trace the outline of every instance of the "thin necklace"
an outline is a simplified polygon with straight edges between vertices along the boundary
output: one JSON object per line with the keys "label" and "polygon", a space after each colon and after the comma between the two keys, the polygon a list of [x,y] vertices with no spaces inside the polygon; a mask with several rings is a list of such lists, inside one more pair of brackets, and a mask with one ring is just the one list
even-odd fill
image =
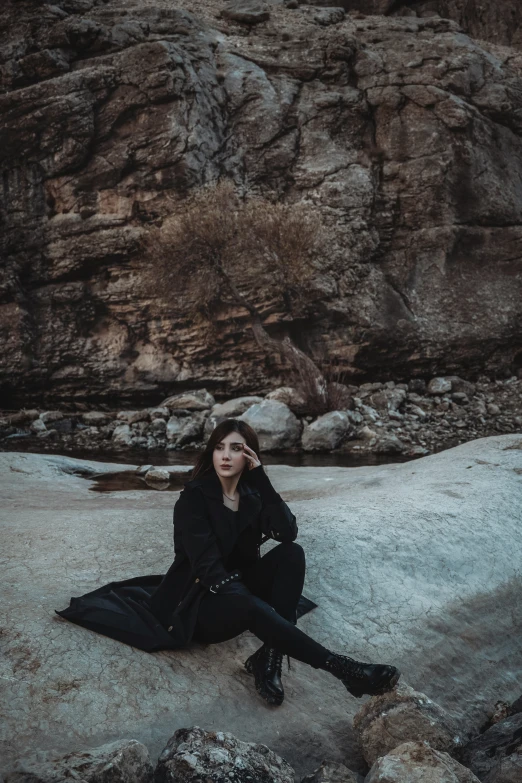
{"label": "thin necklace", "polygon": [[229,497],[223,490],[223,495],[229,499],[231,500],[235,500],[235,497]]}

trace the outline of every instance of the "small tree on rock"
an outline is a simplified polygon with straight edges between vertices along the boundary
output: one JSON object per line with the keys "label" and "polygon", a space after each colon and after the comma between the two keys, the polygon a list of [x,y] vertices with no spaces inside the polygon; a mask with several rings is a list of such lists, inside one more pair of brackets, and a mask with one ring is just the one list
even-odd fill
{"label": "small tree on rock", "polygon": [[201,188],[185,202],[183,212],[179,211],[164,221],[162,226],[151,229],[145,240],[149,265],[148,286],[152,293],[168,300],[175,296],[181,284],[189,304],[189,314],[194,320],[203,318],[212,324],[220,311],[227,306],[244,308],[248,315],[248,323],[260,348],[269,355],[276,353],[288,361],[310,396],[316,397],[313,407],[328,410],[328,384],[319,367],[287,336],[280,340],[271,336],[263,324],[261,314],[255,303],[255,293],[260,284],[282,302],[289,315],[299,315],[306,306],[315,272],[314,259],[322,241],[322,226],[316,214],[303,205],[274,203],[259,197],[243,201],[238,198],[231,183],[225,182],[212,187]]}

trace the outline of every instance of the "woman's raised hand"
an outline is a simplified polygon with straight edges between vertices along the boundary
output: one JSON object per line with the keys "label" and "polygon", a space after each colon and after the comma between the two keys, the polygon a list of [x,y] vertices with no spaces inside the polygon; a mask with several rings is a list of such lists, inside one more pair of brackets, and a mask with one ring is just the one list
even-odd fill
{"label": "woman's raised hand", "polygon": [[245,444],[243,444],[243,450],[244,454],[248,461],[248,469],[251,470],[261,465],[261,463],[255,452],[251,448]]}

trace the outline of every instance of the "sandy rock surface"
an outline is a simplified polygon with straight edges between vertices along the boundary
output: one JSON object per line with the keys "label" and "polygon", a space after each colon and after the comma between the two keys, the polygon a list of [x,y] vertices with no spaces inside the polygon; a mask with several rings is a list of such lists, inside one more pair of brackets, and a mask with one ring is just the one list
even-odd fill
{"label": "sandy rock surface", "polygon": [[[0,460],[2,519],[2,658],[0,674],[0,703],[6,713],[0,755],[3,765],[35,749],[65,752],[131,736],[148,746],[153,763],[175,729],[197,725],[208,731],[229,731],[242,741],[262,743],[286,759],[301,777],[314,771],[325,758],[363,774],[367,769],[352,728],[353,717],[362,706],[330,675],[293,660],[291,672],[282,671],[286,694],[282,707],[270,711],[257,695],[242,664],[259,643],[248,633],[222,644],[148,654],[69,623],[53,614],[78,596],[108,582],[143,574],[165,573],[172,561],[172,508],[176,492],[126,491],[104,494],[93,492],[83,475],[129,468],[48,455],[1,453]],[[498,698],[511,703],[522,691],[522,671],[518,657],[522,599],[519,569],[522,550],[521,436],[508,435],[477,440],[415,462],[353,469],[268,467],[270,478],[299,520],[299,542],[306,552],[307,569],[304,593],[319,605],[299,621],[300,627],[329,648],[358,659],[393,663],[402,670],[404,681],[433,699],[467,730],[477,731]]]}
{"label": "sandy rock surface", "polygon": [[379,758],[375,763],[364,783],[480,783],[479,779],[468,769],[460,764],[448,754],[442,751],[435,750],[426,742],[408,742],[400,745],[388,754]]}
{"label": "sandy rock surface", "polygon": [[409,741],[427,741],[433,749],[440,750],[453,754],[456,748],[462,747],[463,741],[458,726],[446,712],[424,694],[415,691],[408,685],[399,681],[397,688],[390,693],[368,700],[354,718],[354,727],[366,760],[370,766],[380,757],[391,751],[400,744]]}

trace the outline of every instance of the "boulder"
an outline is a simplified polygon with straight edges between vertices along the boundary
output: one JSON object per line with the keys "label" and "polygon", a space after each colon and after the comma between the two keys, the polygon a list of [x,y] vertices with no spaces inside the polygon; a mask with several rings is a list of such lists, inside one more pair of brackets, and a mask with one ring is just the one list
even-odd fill
{"label": "boulder", "polygon": [[150,432],[156,435],[166,435],[167,423],[164,418],[154,418],[150,426]]}
{"label": "boulder", "polygon": [[31,422],[30,429],[37,434],[42,433],[47,431],[47,427],[42,419],[38,418]]}
{"label": "boulder", "polygon": [[144,476],[145,481],[150,482],[170,482],[170,474],[168,470],[159,468],[152,467],[146,472]]}
{"label": "boulder", "polygon": [[250,781],[257,783],[294,783],[295,772],[287,762],[264,745],[239,740],[231,733],[218,731],[214,732],[206,731],[198,726],[193,727],[178,729],[171,738],[159,757],[155,773],[155,783],[209,783],[213,781],[236,781],[240,783]]}
{"label": "boulder", "polygon": [[150,417],[148,410],[130,410],[128,411],[120,411],[117,415],[117,420],[130,424],[134,424],[138,423],[142,421],[148,421]]}
{"label": "boulder", "polygon": [[374,447],[374,452],[382,454],[399,454],[404,452],[408,447],[400,438],[395,435],[390,433],[387,433],[378,437],[378,440]]}
{"label": "boulder", "polygon": [[39,419],[46,424],[51,423],[63,419],[63,413],[59,411],[54,410],[52,411],[46,411],[41,413]]}
{"label": "boulder", "polygon": [[353,424],[347,412],[343,411],[332,411],[319,417],[309,425],[305,425],[302,435],[301,444],[305,451],[329,451],[338,447],[347,436],[353,432]]}
{"label": "boulder", "polygon": [[345,12],[343,8],[337,7],[330,8],[325,8],[315,13],[313,19],[318,25],[327,26],[337,24],[343,21],[345,17]]}
{"label": "boulder", "polygon": [[[461,755],[462,762],[471,769],[478,778],[489,783],[518,783],[522,780],[522,712],[500,720],[465,746]],[[518,777],[513,777],[514,770],[518,773]]]}
{"label": "boulder", "polygon": [[110,421],[112,417],[107,414],[103,412],[95,411],[88,411],[90,412],[83,413],[81,417],[82,421],[87,425],[102,426],[106,424]]}
{"label": "boulder", "polygon": [[226,418],[233,418],[242,414],[250,407],[254,404],[263,402],[263,398],[258,396],[242,396],[244,397],[234,398],[222,403],[218,403],[213,406],[210,413],[211,417],[219,418],[220,421]]}
{"label": "boulder", "polygon": [[190,416],[173,414],[169,419],[166,426],[166,436],[169,443],[178,447],[194,441],[198,441],[202,436],[204,424],[206,419],[206,411],[196,411]]}
{"label": "boulder", "polygon": [[368,400],[372,407],[381,411],[398,411],[400,407],[404,402],[406,398],[406,391],[398,387],[393,389],[385,389],[371,394]]}
{"label": "boulder", "polygon": [[59,783],[70,780],[85,783],[153,783],[153,768],[147,748],[138,741],[131,739],[115,741],[95,748],[90,748],[61,755],[51,752],[40,752],[17,761],[11,771],[7,773],[4,779],[5,783]]}
{"label": "boulder", "polygon": [[214,428],[225,419],[238,417],[254,404],[262,402],[264,398],[257,396],[245,396],[229,400],[224,403],[215,404],[212,408],[208,417],[205,422],[204,432],[205,440],[209,437]]}
{"label": "boulder", "polygon": [[342,764],[331,762],[325,760],[314,772],[302,778],[301,783],[362,783],[363,777],[351,771],[349,768]]}
{"label": "boulder", "polygon": [[303,412],[306,408],[306,400],[302,393],[293,387],[289,386],[283,386],[273,390],[266,395],[265,399],[281,402],[288,406],[292,412],[299,414]]}
{"label": "boulder", "polygon": [[[237,737],[265,744],[295,768],[299,780],[327,759],[362,773],[366,766],[351,725],[363,702],[350,696],[336,679],[297,660],[283,670],[285,704],[269,713],[242,664],[260,644],[249,632],[222,643],[149,654],[67,622],[53,612],[68,605],[71,596],[79,596],[109,582],[146,574],[165,574],[173,563],[172,508],[178,492],[92,492],[92,483],[81,476],[127,470],[139,467],[42,454],[0,452],[0,538],[7,543],[9,572],[0,606],[2,634],[0,777],[13,762],[36,748],[69,751],[131,736],[146,745],[155,759],[176,729],[197,724],[210,731],[224,726]],[[472,732],[478,732],[498,698],[513,699],[521,694],[522,673],[518,664],[522,619],[522,584],[519,559],[513,556],[522,549],[520,460],[522,436],[513,434],[479,439],[413,461],[352,468],[335,466],[301,467],[282,464],[270,468],[270,480],[299,520],[299,542],[307,555],[305,594],[319,606],[297,622],[300,628],[324,645],[359,659],[398,665],[404,676]],[[189,470],[190,460],[175,470]],[[262,554],[276,544],[266,542]],[[26,576],[29,551],[31,576]],[[136,462],[145,465],[147,452]]]}
{"label": "boulder", "polygon": [[112,434],[112,439],[114,443],[123,446],[130,446],[132,442],[132,434],[130,426],[127,424],[121,424],[115,428]]}
{"label": "boulder", "polygon": [[205,388],[199,390],[189,391],[171,396],[162,401],[159,407],[165,407],[172,411],[176,410],[199,411],[210,410],[215,404],[215,399]]}
{"label": "boulder", "polygon": [[292,412],[288,406],[278,401],[265,399],[260,403],[254,404],[245,413],[237,418],[244,421],[254,428],[259,437],[260,449],[264,451],[279,450],[293,447],[298,445],[302,429],[302,424]]}
{"label": "boulder", "polygon": [[445,380],[451,383],[451,388],[452,392],[465,393],[468,397],[472,397],[476,391],[476,384],[461,378],[461,377],[454,375],[448,375],[450,376],[445,376]]}
{"label": "boulder", "polygon": [[442,395],[448,393],[452,391],[452,385],[451,381],[443,377],[435,377],[430,380],[427,387],[427,393],[433,395]]}
{"label": "boulder", "polygon": [[221,16],[226,19],[249,25],[254,25],[266,21],[270,18],[270,14],[266,6],[257,0],[231,0],[227,4],[221,11]]}
{"label": "boulder", "polygon": [[167,407],[158,407],[149,409],[149,413],[151,420],[160,419],[168,419],[170,412]]}
{"label": "boulder", "polygon": [[480,783],[479,779],[469,770],[454,759],[447,753],[431,748],[428,742],[407,742],[400,745],[386,755],[379,758],[371,768],[369,773],[365,779],[365,783]]}
{"label": "boulder", "polygon": [[460,731],[456,723],[446,711],[424,694],[416,691],[400,680],[395,689],[389,693],[369,699],[355,716],[353,724],[366,761],[371,766],[377,758],[386,754],[403,742],[427,740],[432,748],[450,753],[463,744]]}

